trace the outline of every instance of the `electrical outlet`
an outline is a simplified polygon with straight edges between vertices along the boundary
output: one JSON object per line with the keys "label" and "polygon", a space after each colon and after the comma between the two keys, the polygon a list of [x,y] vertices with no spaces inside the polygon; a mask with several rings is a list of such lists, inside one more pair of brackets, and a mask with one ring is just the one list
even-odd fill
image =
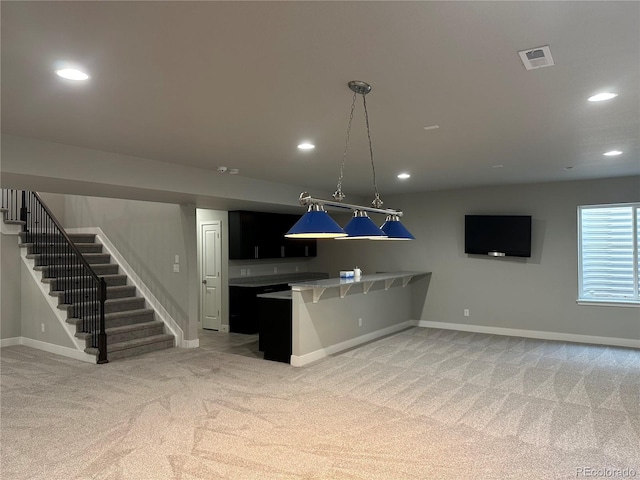
{"label": "electrical outlet", "polygon": [[43,322],[41,325],[41,332],[45,332],[45,325]]}
{"label": "electrical outlet", "polygon": [[173,265],[173,272],[175,273],[179,273],[180,269],[179,268],[179,263],[178,265],[177,263]]}
{"label": "electrical outlet", "polygon": [[247,276],[250,276],[251,275],[251,271],[248,267],[246,270],[247,274]]}
{"label": "electrical outlet", "polygon": [[361,327],[362,325],[362,320],[364,319],[360,318],[358,320],[358,326]]}
{"label": "electrical outlet", "polygon": [[241,269],[241,274],[240,272],[241,276],[246,276],[247,274],[247,273],[246,269]]}
{"label": "electrical outlet", "polygon": [[464,313],[463,311],[465,317],[469,317],[470,316],[470,312],[469,309],[464,309]]}
{"label": "electrical outlet", "polygon": [[175,255],[174,263],[179,263],[179,255]]}

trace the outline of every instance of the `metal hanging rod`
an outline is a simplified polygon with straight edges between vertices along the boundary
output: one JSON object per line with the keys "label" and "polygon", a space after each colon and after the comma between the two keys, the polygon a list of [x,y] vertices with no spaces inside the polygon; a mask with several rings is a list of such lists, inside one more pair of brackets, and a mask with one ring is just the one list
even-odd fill
{"label": "metal hanging rod", "polygon": [[306,206],[313,204],[324,205],[351,210],[356,210],[387,215],[394,215],[398,217],[402,217],[404,212],[391,209],[383,209],[343,203],[333,200],[329,200],[314,198],[307,192],[301,192],[299,200],[301,205]]}

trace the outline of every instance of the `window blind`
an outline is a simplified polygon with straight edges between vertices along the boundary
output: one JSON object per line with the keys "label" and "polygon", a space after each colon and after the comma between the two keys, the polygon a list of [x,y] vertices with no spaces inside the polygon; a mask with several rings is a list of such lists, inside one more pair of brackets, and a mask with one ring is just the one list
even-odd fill
{"label": "window blind", "polygon": [[579,277],[580,300],[603,301],[638,301],[639,279],[640,269],[638,265],[638,238],[639,234],[637,226],[640,216],[638,205],[607,206],[579,207],[580,272]]}

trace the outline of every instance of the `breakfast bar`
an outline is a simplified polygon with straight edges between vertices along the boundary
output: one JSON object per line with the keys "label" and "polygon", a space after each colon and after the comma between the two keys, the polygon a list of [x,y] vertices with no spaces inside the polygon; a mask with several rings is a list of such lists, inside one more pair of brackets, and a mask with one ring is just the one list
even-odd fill
{"label": "breakfast bar", "polygon": [[329,355],[348,349],[375,339],[410,327],[421,317],[431,276],[431,272],[398,271],[363,275],[358,279],[352,278],[335,278],[291,283],[291,336],[291,365],[302,366]]}

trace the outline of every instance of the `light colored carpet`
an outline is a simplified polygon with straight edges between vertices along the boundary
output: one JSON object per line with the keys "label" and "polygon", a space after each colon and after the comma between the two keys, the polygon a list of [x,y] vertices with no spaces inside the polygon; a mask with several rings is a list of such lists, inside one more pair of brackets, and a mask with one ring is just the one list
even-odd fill
{"label": "light colored carpet", "polygon": [[22,346],[1,349],[1,475],[4,480],[33,479],[368,479],[533,479],[580,478],[585,469],[632,469],[640,479],[640,350],[592,346],[420,328],[414,328],[302,368],[205,348],[165,350],[100,366],[89,365]]}

